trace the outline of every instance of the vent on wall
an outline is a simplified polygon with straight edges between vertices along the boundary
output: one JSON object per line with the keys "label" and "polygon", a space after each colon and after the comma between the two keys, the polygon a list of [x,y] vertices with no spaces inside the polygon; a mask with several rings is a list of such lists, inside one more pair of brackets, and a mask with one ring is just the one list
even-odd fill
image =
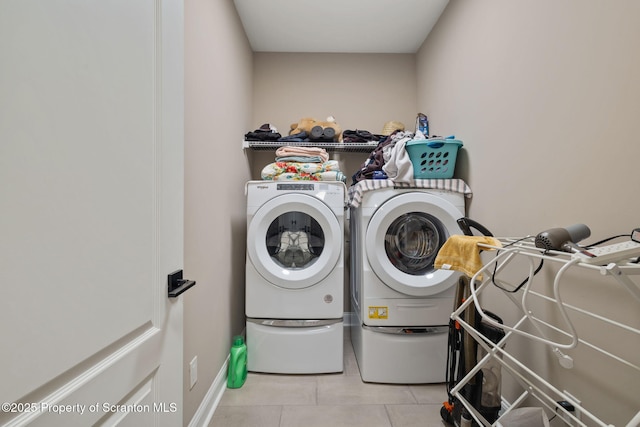
{"label": "vent on wall", "polygon": [[416,53],[430,32],[445,8],[449,0],[233,0],[252,48],[254,52],[361,53]]}

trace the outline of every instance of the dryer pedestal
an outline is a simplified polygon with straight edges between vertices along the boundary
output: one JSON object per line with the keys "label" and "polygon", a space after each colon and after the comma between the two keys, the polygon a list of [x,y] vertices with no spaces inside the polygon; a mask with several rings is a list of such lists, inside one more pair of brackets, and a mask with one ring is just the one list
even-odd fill
{"label": "dryer pedestal", "polygon": [[397,384],[420,384],[445,382],[447,350],[448,327],[444,326],[420,328],[416,327],[371,327],[363,325],[356,314],[356,323],[351,326],[351,337],[362,380],[366,382]]}
{"label": "dryer pedestal", "polygon": [[335,373],[343,371],[343,332],[344,324],[343,319],[311,320],[295,320],[255,319],[247,318],[246,330],[247,340],[247,362],[248,370],[254,372],[288,374],[304,374]]}

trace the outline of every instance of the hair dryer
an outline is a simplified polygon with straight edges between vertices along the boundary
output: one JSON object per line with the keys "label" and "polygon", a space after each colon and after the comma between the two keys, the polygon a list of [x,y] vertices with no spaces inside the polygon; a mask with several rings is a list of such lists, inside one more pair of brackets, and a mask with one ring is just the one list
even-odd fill
{"label": "hair dryer", "polygon": [[569,252],[573,252],[573,249],[580,250],[576,243],[590,236],[591,232],[588,226],[584,224],[576,224],[563,228],[553,228],[539,233],[535,238],[535,246],[547,250],[553,250]]}

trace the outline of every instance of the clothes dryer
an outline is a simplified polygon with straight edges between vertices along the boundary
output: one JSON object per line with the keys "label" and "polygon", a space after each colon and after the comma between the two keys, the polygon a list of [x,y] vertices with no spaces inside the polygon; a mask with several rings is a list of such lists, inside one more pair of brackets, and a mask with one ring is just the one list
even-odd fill
{"label": "clothes dryer", "polygon": [[342,182],[291,182],[251,181],[246,184],[247,213],[246,299],[248,370],[258,372],[306,374],[311,373],[338,372],[343,371],[344,259],[344,220],[346,189]]}
{"label": "clothes dryer", "polygon": [[[433,266],[437,252],[451,234],[461,234],[456,221],[465,213],[465,193],[470,194],[466,183],[456,191],[429,187],[432,183],[416,180],[416,188],[379,187],[380,183],[363,181],[359,183],[358,204],[351,203],[350,216],[351,283],[350,288],[351,303],[355,318],[351,330],[351,338],[363,381],[387,383],[432,383],[445,381],[448,323],[453,307],[454,292],[459,273],[449,270],[436,270]],[[447,180],[438,180],[438,185]]]}

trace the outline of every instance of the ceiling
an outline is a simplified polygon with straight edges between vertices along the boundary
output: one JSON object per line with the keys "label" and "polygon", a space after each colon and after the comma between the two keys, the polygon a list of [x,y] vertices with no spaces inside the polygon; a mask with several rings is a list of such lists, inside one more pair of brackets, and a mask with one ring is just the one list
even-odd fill
{"label": "ceiling", "polygon": [[233,0],[252,48],[254,52],[393,53],[416,53],[444,10],[449,0]]}

